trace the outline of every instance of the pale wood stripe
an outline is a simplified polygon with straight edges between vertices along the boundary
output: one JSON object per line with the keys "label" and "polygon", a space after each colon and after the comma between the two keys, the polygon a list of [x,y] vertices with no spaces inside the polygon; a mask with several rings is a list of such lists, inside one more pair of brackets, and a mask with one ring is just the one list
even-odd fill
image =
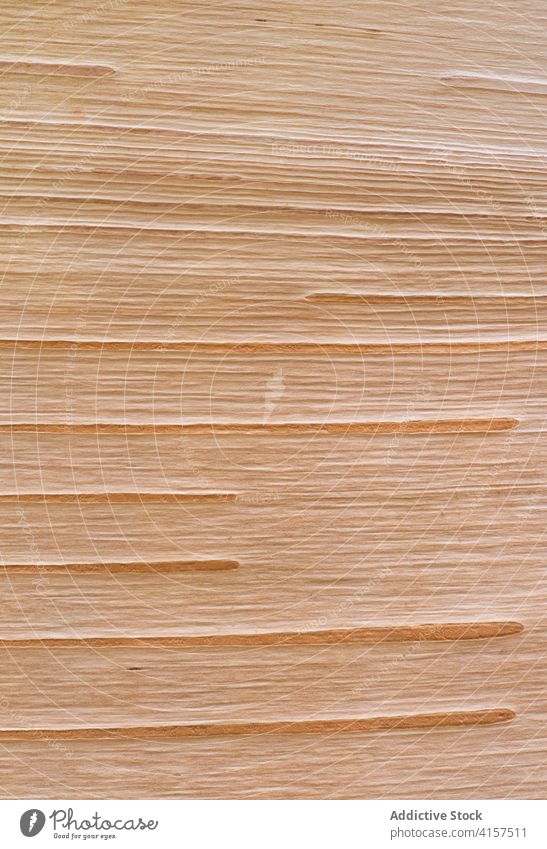
{"label": "pale wood stripe", "polygon": [[17,59],[0,61],[0,74],[31,74],[43,76],[96,77],[102,77],[115,73],[115,69],[108,65],[73,63],[60,63],[37,61],[25,61]]}

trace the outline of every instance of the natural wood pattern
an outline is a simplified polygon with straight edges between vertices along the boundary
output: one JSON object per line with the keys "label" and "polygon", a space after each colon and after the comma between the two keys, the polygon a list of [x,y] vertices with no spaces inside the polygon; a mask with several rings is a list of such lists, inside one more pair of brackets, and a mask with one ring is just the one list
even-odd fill
{"label": "natural wood pattern", "polygon": [[182,725],[170,726],[149,725],[142,727],[103,728],[23,729],[0,729],[0,740],[35,739],[40,735],[52,741],[70,739],[101,739],[115,737],[143,739],[150,738],[195,738],[219,736],[245,736],[253,734],[332,734],[352,732],[369,732],[411,728],[415,729],[451,726],[487,725],[510,721],[514,718],[514,712],[504,709],[485,711],[431,714],[411,716],[373,717],[360,719],[316,720],[293,722]]}
{"label": "natural wood pattern", "polygon": [[25,0],[3,7],[0,61],[0,557],[0,796],[34,798],[543,798],[547,787],[545,577],[547,337],[545,107],[547,14],[538,0],[511,5],[318,0],[187,4]]}
{"label": "natural wood pattern", "polygon": [[417,420],[370,422],[290,423],[283,422],[266,424],[235,422],[228,423],[216,422],[209,424],[180,424],[136,425],[103,423],[75,425],[28,424],[0,425],[0,429],[12,433],[24,433],[115,434],[119,433],[136,434],[162,434],[177,433],[182,435],[212,433],[216,435],[233,432],[247,434],[319,434],[324,433],[346,435],[356,434],[415,433],[446,433],[503,431],[512,429],[518,425],[517,419],[507,417],[487,419],[461,419]]}
{"label": "natural wood pattern", "polygon": [[361,628],[346,630],[324,630],[278,633],[219,634],[195,636],[141,638],[137,637],[124,638],[120,637],[60,638],[32,640],[0,640],[0,648],[13,649],[31,647],[38,643],[42,647],[53,648],[78,647],[85,644],[94,647],[126,646],[136,648],[144,646],[185,647],[203,646],[212,647],[222,647],[315,645],[393,642],[436,641],[466,639],[480,639],[518,634],[523,630],[522,624],[514,622],[486,622],[482,623],[464,623],[430,624],[411,627]]}
{"label": "natural wood pattern", "polygon": [[[214,571],[228,571],[239,568],[240,564],[236,561],[230,560],[195,560],[179,561],[175,560],[157,561],[148,563],[140,561],[133,562],[83,563],[65,563],[53,565],[39,564],[39,571],[41,575],[47,574],[58,575],[64,572],[80,574],[107,573],[120,573],[124,574],[139,573],[168,573]],[[0,568],[6,573],[27,574],[36,575],[37,569],[36,564],[12,564]]]}
{"label": "natural wood pattern", "polygon": [[140,492],[120,493],[116,492],[96,493],[51,493],[0,494],[0,503],[34,504],[38,503],[55,504],[71,503],[80,504],[119,504],[170,503],[200,503],[205,504],[214,503],[233,502],[237,499],[235,493],[152,493]]}
{"label": "natural wood pattern", "polygon": [[[517,722],[525,721],[530,701],[541,701],[545,661],[536,664],[533,677],[525,675],[526,692],[519,692],[523,681],[522,654],[527,648],[527,632],[490,639],[427,641],[336,642],[253,645],[207,645],[205,641],[155,640],[114,640],[101,643],[93,639],[66,642],[40,641],[3,648],[4,693],[9,702],[1,727],[5,729],[111,727],[264,722],[322,720],[467,712],[494,711],[507,703],[508,691]],[[36,711],[37,699],[42,704],[39,716]]]}
{"label": "natural wood pattern", "polygon": [[354,347],[338,353],[326,347],[293,351],[290,347],[280,352],[238,350],[227,346],[211,349],[195,346],[192,352],[169,351],[159,345],[154,351],[105,349],[84,351],[66,349],[9,350],[0,360],[0,424],[153,424],[208,423],[303,423],[318,424],[360,421],[391,421],[411,419],[448,420],[505,418],[510,428],[517,418],[525,428],[540,427],[544,419],[542,399],[547,392],[547,370],[541,350],[511,351],[502,349],[457,352],[444,345],[442,351],[416,346],[365,353]]}

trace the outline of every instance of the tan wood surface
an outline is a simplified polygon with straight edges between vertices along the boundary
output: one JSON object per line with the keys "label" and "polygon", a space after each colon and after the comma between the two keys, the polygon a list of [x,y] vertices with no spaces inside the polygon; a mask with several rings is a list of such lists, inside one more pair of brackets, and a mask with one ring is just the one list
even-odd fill
{"label": "tan wood surface", "polygon": [[547,8],[538,0],[515,2],[251,0],[190,3],[167,0],[21,0],[0,10],[0,530],[0,797],[5,798],[544,798],[547,788],[546,692],[547,234]]}

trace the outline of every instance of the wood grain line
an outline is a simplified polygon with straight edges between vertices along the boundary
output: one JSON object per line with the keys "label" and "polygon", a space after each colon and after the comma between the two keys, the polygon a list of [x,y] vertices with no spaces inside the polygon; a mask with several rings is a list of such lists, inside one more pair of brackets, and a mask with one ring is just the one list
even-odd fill
{"label": "wood grain line", "polygon": [[78,77],[101,77],[115,73],[115,69],[110,66],[94,64],[64,63],[33,61],[24,61],[15,59],[13,60],[0,60],[0,74],[13,73],[21,73],[48,76],[48,75]]}
{"label": "wood grain line", "polygon": [[[301,299],[307,302],[322,304],[375,305],[383,306],[392,305],[411,307],[412,306],[461,306],[465,305],[472,306],[480,302],[486,302],[510,306],[515,305],[542,303],[547,302],[547,296],[543,295],[505,294],[500,295],[488,294],[466,295],[462,294],[454,295],[441,294],[431,295],[409,293],[408,295],[386,294],[364,294],[337,292],[318,292],[307,295]],[[460,342],[457,344],[469,344]]]}
{"label": "wood grain line", "polygon": [[362,718],[261,722],[203,723],[174,725],[113,727],[43,728],[0,729],[0,740],[35,740],[39,739],[56,740],[84,740],[118,738],[127,739],[156,738],[198,738],[224,736],[242,736],[258,734],[325,734],[432,728],[481,726],[509,722],[516,717],[515,711],[505,708],[392,716],[377,716]]}
{"label": "wood grain line", "polygon": [[45,503],[80,503],[84,504],[123,503],[198,503],[235,502],[237,498],[237,493],[195,493],[183,492],[179,493],[127,492],[107,492],[103,493],[40,493],[0,494],[0,503],[20,503],[24,504]]}
{"label": "wood grain line", "polygon": [[507,93],[543,96],[547,94],[547,80],[516,76],[509,76],[497,74],[484,75],[461,72],[450,74],[444,74],[440,76],[440,81],[446,85],[475,89],[484,89],[488,91],[499,91]]}
{"label": "wood grain line", "polygon": [[0,339],[0,350],[35,350],[39,352],[48,350],[93,351],[144,351],[224,354],[230,352],[255,354],[263,353],[301,355],[317,354],[323,350],[333,354],[354,354],[415,353],[422,350],[429,353],[443,353],[524,352],[533,352],[547,350],[547,340],[537,339],[524,340],[520,339],[483,342],[477,341],[448,341],[426,342],[420,341],[389,344],[383,343],[333,343],[328,341],[312,343],[272,342],[217,342],[133,341],[50,339]]}
{"label": "wood grain line", "polygon": [[[366,249],[370,243],[387,247],[405,245],[409,251],[416,245],[426,245],[435,249],[440,245],[442,249],[449,243],[460,249],[477,244],[495,247],[504,247],[509,244],[522,250],[529,245],[535,246],[538,239],[537,234],[527,235],[496,236],[490,233],[480,236],[469,232],[463,233],[451,232],[435,234],[430,230],[410,234],[405,227],[405,218],[415,219],[420,207],[410,212],[400,214],[402,222],[400,228],[391,231],[369,233],[355,229],[342,230],[336,226],[313,229],[312,225],[302,225],[288,224],[284,227],[266,226],[250,226],[218,223],[213,225],[202,223],[184,225],[168,224],[146,225],[142,222],[124,222],[116,223],[112,220],[82,220],[45,218],[3,217],[0,221],[0,232],[4,230],[24,231],[45,234],[71,234],[91,237],[96,235],[141,237],[145,234],[168,236],[183,234],[189,239],[199,235],[236,238],[250,238],[255,239],[270,238],[280,244],[286,239],[305,240],[311,245],[315,242],[324,243],[326,238],[345,243],[352,249],[354,244],[361,249]],[[530,220],[536,220],[531,214]],[[478,216],[479,220],[485,216]]]}
{"label": "wood grain line", "polygon": [[[105,131],[110,145],[113,126],[118,130],[124,131],[124,136],[165,136],[172,139],[201,140],[212,143],[228,139],[235,143],[245,142],[284,145],[287,149],[282,152],[282,157],[290,159],[305,159],[309,156],[306,147],[318,144],[316,136],[291,128],[290,137],[283,133],[276,133],[274,128],[269,128],[268,133],[243,127],[222,131],[206,126],[196,129],[190,126],[179,127],[175,126],[168,127],[139,123],[114,123],[99,119],[104,116],[96,115],[94,120],[86,123],[86,129],[93,131]],[[417,154],[422,157],[439,156],[439,143],[408,138],[403,141],[394,139],[382,138],[381,142],[353,138],[329,133],[322,136],[321,145],[317,153],[318,158],[331,159],[346,156],[349,150],[365,161],[374,162],[380,148],[391,153]],[[490,163],[493,155],[515,159],[518,165],[522,161],[527,165],[540,159],[540,154],[518,144],[510,144],[508,139],[504,137],[503,144],[497,145],[490,140],[487,150],[473,147],[473,162]],[[23,139],[26,132],[38,126],[52,127],[55,131],[82,129],[82,123],[71,119],[67,116],[53,119],[50,115],[40,115],[30,120],[25,117],[13,117],[7,114],[2,123],[21,129]],[[441,151],[444,155],[470,155],[470,145],[453,138],[444,142]],[[445,75],[441,80],[448,80],[451,75]],[[341,207],[335,211],[345,211],[346,207]],[[151,150],[157,151],[155,144]]]}
{"label": "wood grain line", "polygon": [[182,636],[120,637],[44,638],[0,640],[0,649],[47,648],[74,648],[86,646],[97,648],[122,647],[137,648],[156,647],[179,648],[209,647],[214,648],[309,645],[352,644],[374,644],[386,642],[420,642],[486,639],[514,635],[523,632],[523,625],[517,621],[429,624],[410,626],[373,627],[292,632],[276,632]]}
{"label": "wood grain line", "polygon": [[[516,428],[519,423],[518,419],[511,417],[495,417],[491,418],[442,419],[399,421],[342,422],[316,423],[312,422],[246,423],[233,422],[162,424],[91,423],[87,424],[54,424],[42,423],[0,424],[0,432],[21,433],[98,434],[173,434],[184,433],[189,434],[230,433],[283,434],[330,434],[351,435],[405,433],[443,433],[505,431]],[[12,499],[16,496],[8,496]]]}
{"label": "wood grain line", "polygon": [[241,567],[238,560],[219,559],[197,560],[142,562],[138,561],[128,562],[88,563],[42,564],[11,564],[0,567],[0,574],[64,574],[68,573],[81,574],[93,574],[118,573],[122,574],[139,573],[151,574],[158,573],[207,572],[233,571]]}

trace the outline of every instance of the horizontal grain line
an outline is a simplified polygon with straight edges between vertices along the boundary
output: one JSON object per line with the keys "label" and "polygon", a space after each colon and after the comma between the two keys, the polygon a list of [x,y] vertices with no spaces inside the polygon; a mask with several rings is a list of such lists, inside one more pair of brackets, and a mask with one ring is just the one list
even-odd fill
{"label": "horizontal grain line", "polygon": [[539,95],[547,95],[547,79],[539,79],[531,77],[516,77],[493,74],[489,75],[484,75],[462,72],[460,73],[442,74],[439,79],[443,83],[455,86],[484,89],[491,91],[520,94]]}
{"label": "horizontal grain line", "polygon": [[94,64],[60,63],[55,63],[35,61],[7,60],[0,60],[0,73],[22,73],[42,75],[57,75],[77,77],[100,77],[115,73],[115,69],[109,66]]}
{"label": "horizontal grain line", "polygon": [[71,638],[65,637],[0,640],[0,648],[8,649],[33,648],[70,648],[87,647],[100,648],[119,647],[138,648],[155,647],[182,648],[207,647],[212,648],[290,646],[296,645],[373,644],[388,642],[429,642],[484,639],[508,636],[521,633],[524,627],[521,623],[508,621],[504,622],[486,622],[431,624],[413,626],[373,627],[311,631],[247,633],[179,636],[121,637],[94,637]]}
{"label": "horizontal grain line", "polygon": [[141,351],[203,353],[221,354],[233,351],[252,354],[269,353],[287,353],[293,355],[301,354],[306,355],[322,352],[341,354],[383,354],[424,352],[429,353],[480,353],[492,351],[509,352],[514,351],[533,352],[547,350],[547,340],[540,339],[493,341],[486,342],[476,341],[454,341],[386,343],[357,343],[353,344],[328,342],[304,343],[280,342],[196,342],[129,341],[50,339],[2,339],[0,343],[0,350],[51,350],[116,352],[121,351],[136,352]]}
{"label": "horizontal grain line", "polygon": [[547,295],[491,295],[487,294],[475,295],[442,295],[409,294],[404,296],[389,294],[364,294],[337,292],[317,292],[303,297],[304,301],[312,303],[363,305],[400,305],[405,306],[422,305],[426,306],[435,305],[465,305],[474,306],[481,301],[498,304],[514,305],[523,303],[529,305],[539,302],[543,303],[547,301]]}
{"label": "horizontal grain line", "polygon": [[91,563],[36,564],[7,564],[0,567],[0,574],[31,574],[35,575],[73,573],[77,574],[112,573],[128,574],[137,573],[152,573],[163,572],[174,573],[198,571],[230,571],[240,568],[240,561],[230,560],[211,559],[209,560],[166,561],[146,561]]}
{"label": "horizontal grain line", "polygon": [[[155,136],[161,134],[202,142],[206,140],[237,142],[241,141],[262,142],[269,146],[275,142],[287,145],[304,143],[308,145],[325,146],[327,156],[331,145],[340,145],[340,151],[343,155],[351,148],[357,152],[373,150],[370,159],[380,159],[382,149],[390,149],[397,151],[423,151],[438,158],[439,153],[469,154],[476,158],[472,160],[474,163],[486,160],[490,166],[493,156],[519,157],[536,160],[541,159],[540,155],[534,155],[529,147],[503,146],[495,147],[490,144],[486,151],[471,142],[466,144],[449,140],[445,140],[441,149],[437,143],[419,142],[413,139],[402,142],[394,140],[373,140],[369,142],[338,137],[324,136],[319,139],[315,136],[275,135],[270,132],[220,131],[201,128],[197,130],[187,127],[161,127],[156,125],[138,124],[122,124],[118,121],[85,123],[84,130],[104,130],[111,134],[112,129],[124,129],[139,134]],[[32,130],[37,126],[44,125],[56,128],[82,129],[81,122],[40,116],[30,120],[23,118],[14,118],[7,115],[1,122]],[[307,156],[307,154],[291,151],[291,155]]]}
{"label": "horizontal grain line", "polygon": [[237,498],[237,493],[149,493],[132,492],[124,493],[117,492],[109,493],[38,493],[0,494],[0,503],[20,503],[24,504],[43,503],[139,503],[200,503],[235,502]]}
{"label": "horizontal grain line", "polygon": [[[331,434],[344,435],[410,433],[479,433],[511,430],[518,426],[520,420],[510,417],[494,417],[492,418],[444,419],[372,422],[352,422],[260,423],[256,422],[246,423],[233,422],[227,423],[133,424],[109,423],[81,424],[26,423],[14,424],[0,424],[0,432],[21,433],[96,434],[211,434],[235,433],[272,434]],[[149,493],[147,498],[158,500],[160,496]],[[227,494],[225,500],[231,500],[231,494]],[[13,500],[18,496],[8,496]]]}
{"label": "horizontal grain line", "polygon": [[[244,237],[261,238],[268,237],[279,240],[291,238],[313,241],[329,238],[353,242],[371,242],[391,244],[397,243],[445,245],[450,244],[465,245],[477,243],[496,246],[518,245],[537,242],[541,238],[537,234],[527,235],[496,236],[487,234],[483,236],[450,232],[433,235],[431,230],[426,230],[422,233],[410,234],[404,230],[380,233],[369,233],[357,231],[343,231],[331,228],[319,229],[311,224],[306,227],[276,228],[229,227],[221,226],[163,224],[155,226],[147,226],[143,223],[104,223],[103,220],[80,222],[70,219],[61,220],[20,219],[3,217],[0,223],[0,229],[8,229],[62,232],[69,231],[94,235],[98,232],[105,234],[114,233],[128,233],[138,235],[145,233],[167,234],[184,233],[194,236],[200,234],[214,234],[220,237]],[[411,214],[416,215],[419,210],[413,210]],[[535,216],[531,215],[532,220],[536,220]]]}
{"label": "horizontal grain line", "polygon": [[[436,219],[476,218],[495,222],[506,218],[499,213],[486,210],[476,211],[473,207],[447,208],[438,208],[420,203],[415,203],[404,212],[389,204],[382,206],[377,204],[339,207],[335,210],[325,209],[324,204],[318,205],[310,201],[304,202],[275,201],[263,202],[238,198],[220,205],[188,202],[184,206],[185,211],[209,212],[220,208],[231,213],[247,217],[250,213],[285,212],[305,214],[323,214],[330,220],[342,223],[345,216],[361,216],[376,217],[388,215],[397,218],[434,215]],[[159,197],[128,198],[122,191],[115,192],[109,186],[110,193],[103,192],[95,200],[100,204],[116,204],[116,210],[121,205],[144,212],[151,206],[165,210],[180,211],[180,205],[174,200],[164,200]],[[81,202],[81,194],[67,191],[52,193],[36,190],[17,191],[18,202],[33,202],[45,200],[49,202]],[[533,212],[526,206],[522,212],[511,211],[511,219],[526,223],[547,220],[547,213]],[[13,195],[6,192],[6,185],[0,185],[0,203],[9,204],[13,199]],[[172,158],[162,151],[156,152],[155,165],[172,162]],[[80,148],[74,147],[66,152],[67,161],[72,155],[78,163]],[[126,178],[141,177],[143,172],[127,170],[123,171]],[[55,145],[43,146],[41,150],[48,153],[57,153],[59,149]],[[25,219],[19,218],[3,219],[3,222],[16,226]],[[91,171],[93,175],[112,172],[106,165],[102,170],[98,168]],[[21,150],[24,154],[37,148],[31,144]],[[139,147],[141,153],[155,153],[153,149]],[[34,224],[51,220],[33,218]],[[2,139],[0,134],[0,151],[2,148]],[[91,222],[78,222],[87,225]]]}
{"label": "horizontal grain line", "polygon": [[515,711],[504,708],[396,716],[377,716],[361,718],[260,722],[220,722],[173,725],[157,725],[117,727],[41,728],[0,729],[0,740],[72,739],[77,740],[118,738],[122,739],[159,738],[203,738],[221,736],[241,736],[259,734],[321,734],[355,732],[374,732],[394,730],[490,725],[510,721],[516,717]]}

